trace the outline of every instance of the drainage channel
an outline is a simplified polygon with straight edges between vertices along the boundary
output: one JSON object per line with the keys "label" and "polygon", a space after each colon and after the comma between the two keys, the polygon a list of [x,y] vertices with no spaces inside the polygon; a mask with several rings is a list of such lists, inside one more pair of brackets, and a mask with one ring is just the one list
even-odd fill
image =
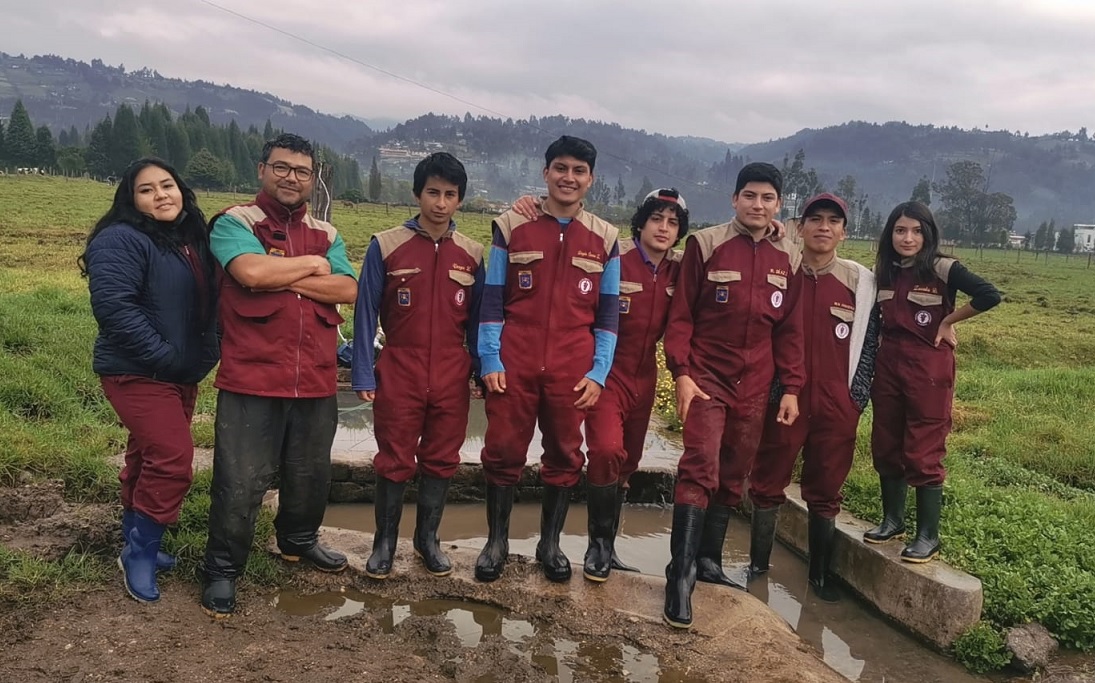
{"label": "drainage channel", "polygon": [[[750,582],[750,593],[776,611],[802,638],[822,652],[825,662],[850,680],[866,683],[987,683],[989,679],[972,675],[959,665],[925,647],[886,622],[849,594],[836,604],[819,601],[809,591],[804,561],[778,543],[772,554],[772,568],[766,577]],[[455,601],[427,601],[416,604],[394,603],[378,596],[349,592],[305,597],[284,592],[278,599],[278,606],[289,611],[304,610],[313,615],[334,608],[327,618],[337,618],[364,609],[389,611],[393,624],[418,610],[441,612],[452,622],[466,647],[495,632],[520,647],[536,631],[530,623],[489,606]],[[561,680],[615,680],[606,673],[625,669],[631,673],[620,681],[689,681],[673,671],[662,671],[655,657],[628,647],[597,646],[556,639],[553,644],[537,639],[538,648],[522,650],[548,671],[556,671]],[[673,511],[655,506],[628,505],[616,549],[624,561],[651,575],[665,576]],[[485,541],[485,508],[476,504],[452,504],[447,507],[440,531],[444,543],[479,550]],[[510,525],[510,553],[532,556],[539,536],[539,504],[515,504]],[[728,532],[723,564],[731,575],[744,582],[748,552],[748,523],[735,517]],[[374,532],[372,505],[330,505],[323,524],[370,533]],[[571,508],[560,544],[573,563],[580,564],[586,547],[586,517],[584,505],[574,504]],[[401,538],[411,538],[415,518],[414,505],[408,502],[402,518]],[[398,556],[397,563],[415,562],[413,556]],[[577,669],[567,662],[580,661]]]}

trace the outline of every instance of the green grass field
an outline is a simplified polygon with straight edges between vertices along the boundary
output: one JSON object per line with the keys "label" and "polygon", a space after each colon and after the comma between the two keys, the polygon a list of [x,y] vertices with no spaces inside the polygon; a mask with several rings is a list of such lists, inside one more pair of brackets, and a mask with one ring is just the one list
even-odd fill
{"label": "green grass field", "polygon": [[[973,669],[998,663],[999,628],[1031,620],[1042,621],[1068,646],[1095,649],[1095,615],[1089,604],[1095,592],[1095,545],[1087,541],[1095,520],[1095,365],[1095,276],[1087,256],[1035,255],[1030,252],[969,250],[955,254],[973,270],[998,285],[1006,297],[1000,308],[959,326],[959,372],[943,526],[944,558],[981,578],[986,588],[985,624],[958,651]],[[89,366],[95,331],[85,286],[74,265],[89,228],[108,205],[114,190],[94,181],[0,176],[0,465],[0,485],[13,483],[24,473],[65,479],[70,498],[110,501],[118,486],[105,457],[121,450],[124,438]],[[406,207],[335,204],[333,220],[346,240],[352,263],[360,264],[371,233],[400,224],[414,212]],[[868,520],[880,515],[877,480],[869,463],[869,415],[861,422],[856,464],[845,488],[847,508]],[[0,549],[0,594],[39,575],[45,584],[59,576],[98,577],[77,557],[60,567],[44,568]],[[171,547],[193,562],[201,547],[208,481],[198,479]],[[199,445],[211,445],[214,390],[206,385],[200,399],[194,433]],[[489,215],[458,215],[460,229],[486,244],[489,239]],[[249,197],[204,193],[198,198],[207,215]],[[872,264],[870,243],[846,244],[842,255]],[[665,382],[659,389],[662,411],[672,410]],[[254,576],[270,578],[272,568],[257,565]]]}

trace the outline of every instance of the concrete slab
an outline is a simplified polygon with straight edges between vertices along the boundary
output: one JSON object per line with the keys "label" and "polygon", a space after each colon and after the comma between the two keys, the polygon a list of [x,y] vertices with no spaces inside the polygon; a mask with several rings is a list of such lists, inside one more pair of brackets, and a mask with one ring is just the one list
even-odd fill
{"label": "concrete slab", "polygon": [[[843,511],[837,519],[837,533],[832,569],[846,585],[885,615],[939,650],[949,648],[960,634],[980,620],[983,603],[982,585],[979,579],[937,560],[926,564],[914,564],[901,561],[899,555],[905,544],[897,540],[881,545],[867,544],[862,539],[863,532],[874,526]],[[787,489],[788,502],[781,509],[777,531],[780,540],[804,556],[808,550],[808,513],[797,483]]]}

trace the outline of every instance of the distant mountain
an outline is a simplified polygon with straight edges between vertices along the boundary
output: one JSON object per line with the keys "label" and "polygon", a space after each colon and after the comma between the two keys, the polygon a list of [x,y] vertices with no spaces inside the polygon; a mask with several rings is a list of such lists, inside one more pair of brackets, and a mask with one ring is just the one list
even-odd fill
{"label": "distant mountain", "polygon": [[56,131],[75,126],[82,132],[86,126],[93,126],[107,115],[113,115],[119,104],[128,103],[138,107],[146,100],[165,103],[176,115],[200,105],[206,109],[213,123],[226,124],[233,119],[244,128],[253,124],[262,129],[266,120],[270,120],[274,127],[289,130],[337,149],[343,149],[355,142],[372,135],[372,129],[361,120],[348,116],[337,117],[317,112],[305,106],[294,104],[270,94],[202,81],[189,81],[163,77],[156,71],[146,68],[127,72],[123,66],[112,67],[96,59],[91,64],[51,55],[30,57],[14,56],[0,52],[0,111],[4,117],[10,112],[15,101],[21,98],[36,125],[47,125]]}

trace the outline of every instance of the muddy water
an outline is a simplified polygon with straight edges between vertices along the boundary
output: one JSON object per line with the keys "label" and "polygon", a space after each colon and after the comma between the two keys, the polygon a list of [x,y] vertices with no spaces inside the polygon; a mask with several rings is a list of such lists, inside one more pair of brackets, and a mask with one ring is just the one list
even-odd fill
{"label": "muddy water", "polygon": [[[283,591],[273,600],[276,607],[290,614],[304,616],[326,612],[325,619],[332,620],[348,617],[366,610],[381,613],[380,624],[385,633],[394,633],[399,625],[410,616],[442,616],[450,622],[463,648],[474,648],[485,638],[496,635],[504,638],[512,652],[536,664],[563,683],[579,680],[590,680],[669,683],[688,683],[697,679],[677,670],[663,666],[658,657],[629,646],[582,643],[543,634],[536,625],[492,606],[473,602],[449,600],[427,600],[409,603],[396,601],[354,590],[304,596],[292,591]],[[496,677],[478,678],[481,683],[502,682]]]}
{"label": "muddy water", "polygon": [[[923,647],[873,613],[864,604],[848,596],[837,604],[823,603],[809,593],[805,564],[800,558],[778,544],[772,555],[772,567],[767,577],[750,583],[750,592],[765,602],[807,641],[822,652],[827,663],[849,679],[869,683],[987,683],[988,679],[972,676],[959,665]],[[627,506],[617,549],[623,560],[648,574],[662,576],[669,557],[669,536],[672,520],[672,509],[649,506]],[[444,542],[479,550],[485,540],[485,508],[481,505],[449,505],[440,532]],[[510,552],[532,557],[539,534],[539,504],[515,505],[510,527]],[[734,518],[727,537],[723,560],[728,572],[744,582],[744,566],[748,559],[748,523]],[[374,530],[372,505],[330,506],[323,524],[370,532]],[[584,505],[572,505],[560,544],[573,563],[580,563],[586,547]],[[408,504],[402,519],[401,536],[408,539],[413,531],[415,515],[412,504]],[[570,645],[556,643],[555,659],[562,662]],[[458,602],[452,609],[472,611],[479,608]],[[679,680],[661,677],[632,678],[626,680]],[[412,562],[412,557],[399,557],[396,562]],[[643,652],[629,655],[638,662]],[[503,616],[503,626],[514,620]]]}
{"label": "muddy water", "polygon": [[[336,453],[374,455],[377,449],[373,427],[373,413],[371,405],[360,402],[352,392],[338,392],[339,424],[332,450]],[[675,468],[682,449],[677,436],[659,429],[653,424],[647,435],[643,455],[643,468],[669,467]],[[483,400],[472,400],[466,439],[461,449],[462,461],[478,463],[486,427],[486,420]],[[536,445],[541,442],[541,433],[537,427],[532,442],[533,446],[529,451],[529,462],[537,462],[539,450]]]}

